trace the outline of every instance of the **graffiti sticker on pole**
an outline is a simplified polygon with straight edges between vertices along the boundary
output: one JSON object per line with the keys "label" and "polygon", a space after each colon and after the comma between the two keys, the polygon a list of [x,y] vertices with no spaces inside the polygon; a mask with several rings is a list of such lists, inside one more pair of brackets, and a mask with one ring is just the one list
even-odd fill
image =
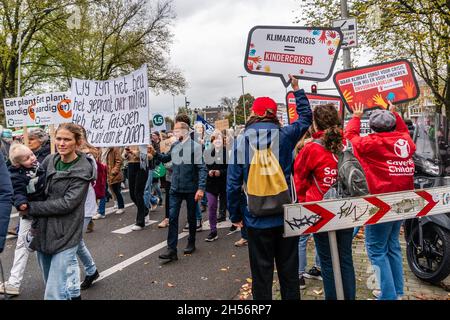
{"label": "graffiti sticker on pole", "polygon": [[450,212],[450,190],[448,186],[421,190],[415,190],[357,197],[344,199],[333,199],[315,202],[287,205],[284,206],[284,236],[287,237],[329,231],[333,231],[361,226],[402,220],[445,213]]}
{"label": "graffiti sticker on pole", "polygon": [[281,27],[279,26],[256,26],[250,30],[248,37],[244,66],[247,71],[252,74],[279,77],[286,88],[290,85],[289,73],[300,79],[319,81],[326,81],[331,77],[338,55],[340,49],[343,36],[341,31],[336,28]]}
{"label": "graffiti sticker on pole", "polygon": [[[312,109],[314,110],[315,107],[328,104],[334,104],[340,115],[343,105],[342,99],[338,96],[318,94],[306,93],[306,95],[310,103]],[[294,93],[295,92],[291,91],[287,93],[286,98],[287,111],[289,124],[290,124],[298,119],[298,115],[296,111],[296,105]]]}
{"label": "graffiti sticker on pole", "polygon": [[334,82],[349,111],[352,112],[352,107],[357,103],[362,103],[366,110],[378,108],[386,109],[388,106],[388,100],[392,101],[394,104],[407,102],[416,99],[419,95],[419,90],[417,82],[412,66],[409,61],[402,59],[389,62],[336,72],[334,76]]}

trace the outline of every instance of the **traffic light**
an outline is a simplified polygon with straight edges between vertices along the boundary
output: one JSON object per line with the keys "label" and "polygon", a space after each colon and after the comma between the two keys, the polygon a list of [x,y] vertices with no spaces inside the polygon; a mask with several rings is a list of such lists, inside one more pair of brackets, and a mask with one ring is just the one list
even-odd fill
{"label": "traffic light", "polygon": [[311,93],[316,94],[317,94],[317,85],[313,84],[312,86],[311,84]]}

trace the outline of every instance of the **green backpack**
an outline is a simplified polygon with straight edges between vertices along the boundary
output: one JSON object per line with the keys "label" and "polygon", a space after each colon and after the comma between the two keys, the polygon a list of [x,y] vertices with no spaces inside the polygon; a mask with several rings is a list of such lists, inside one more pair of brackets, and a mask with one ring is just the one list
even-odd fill
{"label": "green backpack", "polygon": [[161,163],[153,170],[153,178],[161,178],[165,176],[166,174],[166,170],[165,166]]}

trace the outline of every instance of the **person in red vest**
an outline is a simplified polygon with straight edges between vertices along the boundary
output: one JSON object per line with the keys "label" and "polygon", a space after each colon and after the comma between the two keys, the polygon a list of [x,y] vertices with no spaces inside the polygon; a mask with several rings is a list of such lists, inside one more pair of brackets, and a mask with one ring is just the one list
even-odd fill
{"label": "person in red vest", "polygon": [[[337,180],[338,164],[338,155],[343,149],[343,133],[339,127],[340,121],[336,108],[332,103],[313,109],[313,128],[312,141],[304,145],[294,162],[294,181],[299,202],[321,201],[324,195]],[[355,273],[352,258],[352,240],[353,228],[336,231],[344,295],[345,300],[354,300],[356,293]],[[323,232],[314,234],[314,239],[320,262],[326,300],[337,300],[328,233]]]}
{"label": "person in red vest", "polygon": [[[360,137],[360,119],[364,112],[364,105],[356,104],[353,108],[353,117],[348,124],[345,130],[345,137],[352,143],[354,152],[361,164],[366,176],[368,187],[371,194],[376,194],[409,190],[414,189],[414,164],[412,157],[416,149],[415,145],[410,136],[407,126],[401,117],[395,111],[395,107],[389,102],[390,110],[376,110],[371,113],[368,124],[374,133],[364,137]],[[404,295],[403,284],[402,254],[399,239],[399,235],[402,221],[389,222],[367,225],[365,229],[366,239],[366,249],[380,284],[381,291],[373,292],[380,300],[394,300],[399,299]]]}

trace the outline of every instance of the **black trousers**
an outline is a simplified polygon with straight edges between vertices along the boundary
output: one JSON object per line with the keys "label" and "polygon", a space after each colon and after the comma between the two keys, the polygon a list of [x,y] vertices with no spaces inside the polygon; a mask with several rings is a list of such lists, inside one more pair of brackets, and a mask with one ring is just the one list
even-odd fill
{"label": "black trousers", "polygon": [[145,218],[149,213],[148,209],[145,205],[143,197],[144,191],[146,184],[148,176],[148,169],[144,170],[140,168],[140,163],[128,163],[128,172],[129,186],[130,196],[137,209],[136,225],[141,227],[145,227]]}
{"label": "black trousers", "polygon": [[165,181],[165,188],[164,186],[165,192],[165,218],[169,218],[170,214],[169,215],[170,211],[170,193],[171,183],[167,181]]}
{"label": "black trousers", "polygon": [[224,217],[226,217],[227,203],[227,195],[226,190],[223,190],[219,195],[219,216]]}
{"label": "black trousers", "polygon": [[298,237],[293,237],[283,238],[283,226],[266,229],[256,229],[248,227],[248,241],[249,255],[252,278],[252,291],[254,300],[272,300],[272,290],[274,266],[275,261],[280,284],[281,296],[283,300],[300,300],[300,293],[298,273]]}

